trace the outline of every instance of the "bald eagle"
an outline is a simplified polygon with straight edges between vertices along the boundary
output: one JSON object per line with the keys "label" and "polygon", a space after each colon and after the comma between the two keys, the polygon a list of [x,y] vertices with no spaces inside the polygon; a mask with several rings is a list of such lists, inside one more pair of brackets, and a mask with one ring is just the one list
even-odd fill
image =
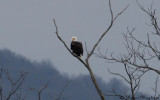
{"label": "bald eagle", "polygon": [[72,37],[71,45],[71,49],[73,53],[77,55],[78,57],[82,57],[83,55],[83,48],[82,43],[77,41],[77,37]]}

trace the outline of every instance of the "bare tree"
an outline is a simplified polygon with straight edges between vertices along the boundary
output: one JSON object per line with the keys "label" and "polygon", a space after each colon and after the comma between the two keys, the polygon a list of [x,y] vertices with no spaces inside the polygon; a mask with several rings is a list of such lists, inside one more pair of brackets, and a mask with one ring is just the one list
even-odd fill
{"label": "bare tree", "polygon": [[160,93],[158,91],[158,83],[159,75],[158,75],[155,82],[155,88],[153,88],[154,92],[155,92],[154,96],[154,100],[156,100],[158,96],[159,97],[160,97]]}
{"label": "bare tree", "polygon": [[65,97],[63,96],[65,91],[69,84],[69,81],[65,83],[65,84],[60,90],[55,93],[54,98],[53,100],[60,100],[68,98],[69,97]]}
{"label": "bare tree", "polygon": [[19,89],[20,90],[16,92],[18,93],[14,94],[16,95],[16,100],[24,100],[28,97],[25,95],[24,96],[23,87],[22,85]]}
{"label": "bare tree", "polygon": [[[111,72],[108,68],[108,72],[111,74],[119,76],[122,78],[129,84],[131,92],[131,96],[129,99],[127,95],[128,95],[128,94],[124,96],[115,94],[115,90],[112,92],[116,95],[114,96],[120,96],[118,97],[122,98],[126,100],[130,99],[133,100],[137,100],[135,98],[137,97],[135,97],[140,87],[140,85],[141,77],[149,70],[140,70],[139,68],[135,68],[128,65],[124,63],[123,63],[125,71],[127,75],[127,77],[125,77],[125,76],[118,73],[115,73]],[[110,96],[107,94],[106,94],[106,95]]]}
{"label": "bare tree", "polygon": [[49,82],[46,83],[46,84],[39,89],[33,88],[28,88],[32,91],[35,91],[36,92],[38,96],[38,100],[41,100],[41,95],[44,90],[48,87]]}
{"label": "bare tree", "polygon": [[[107,55],[102,54],[100,50],[98,50],[99,52],[98,54],[94,54],[99,58],[101,58],[107,60],[108,63],[121,63],[124,67],[124,69],[126,73],[126,75],[123,75],[119,73],[115,73],[111,72],[108,68],[108,72],[113,75],[119,76],[123,79],[129,84],[131,92],[131,99],[134,100],[135,100],[135,96],[137,93],[139,89],[140,85],[141,77],[148,71],[150,70],[146,69],[142,69],[138,67],[134,67],[133,65],[126,63],[131,61],[131,57],[133,56],[128,56],[124,55],[120,57],[113,57],[113,54],[110,55],[110,57]],[[130,98],[126,98],[127,96],[120,95],[120,94],[116,92],[117,91],[112,89],[112,91],[108,91],[112,94],[106,94],[106,96],[119,96],[119,97],[124,99],[127,100]],[[135,59],[134,59],[135,61],[137,60]],[[135,56],[135,53],[134,54]]]}
{"label": "bare tree", "polygon": [[[146,38],[147,39],[146,42],[138,39],[138,38],[134,36],[134,31],[135,33],[136,28],[133,28],[131,31],[128,27],[126,34],[123,34],[124,39],[125,41],[124,45],[126,49],[127,52],[125,54],[115,55],[113,54],[115,53],[108,54],[108,52],[104,53],[101,52],[99,48],[99,52],[98,54],[94,54],[99,58],[101,58],[107,60],[107,62],[112,63],[119,63],[123,64],[125,68],[125,72],[127,73],[128,79],[121,74],[117,73],[113,73],[109,71],[111,74],[120,76],[121,77],[128,83],[130,84],[130,88],[132,95],[132,100],[135,100],[135,95],[139,89],[140,85],[140,83],[139,85],[142,76],[149,71],[152,71],[159,75],[160,73],[160,69],[157,67],[152,66],[151,62],[156,61],[159,65],[160,57],[160,50],[159,41],[154,41],[156,40],[151,39],[151,35],[152,36],[159,38],[160,36],[160,30],[159,23],[156,16],[156,9],[153,9],[153,3],[152,1],[151,7],[146,10],[138,1],[139,0],[136,0],[137,3],[139,7],[144,13],[148,15],[150,19],[150,23],[146,25],[153,28],[153,32],[151,32],[147,33]],[[155,88],[153,88],[155,95],[154,97],[159,96],[159,93],[157,88],[159,87],[158,80],[158,76],[155,82]],[[119,94],[114,91],[111,92],[114,93],[114,96],[122,96]],[[138,76],[137,75],[137,73],[141,73]],[[135,72],[136,74],[134,74]]]}
{"label": "bare tree", "polygon": [[[20,100],[26,100],[27,98],[26,94],[25,96],[23,89],[24,91],[24,83],[26,78],[28,74],[28,72],[24,72],[20,73],[18,77],[16,78],[18,79],[15,79],[13,78],[8,70],[6,70],[2,67],[1,69],[0,67],[0,100],[13,100],[11,99]],[[48,82],[39,89],[33,88],[28,88],[32,91],[36,92],[38,97],[38,100],[42,100],[41,97],[42,99],[42,94],[47,87],[48,89],[48,86],[49,82]],[[59,93],[55,95],[56,99],[53,100],[60,100],[65,98],[63,97],[62,97],[66,88],[67,88],[68,84],[68,81]],[[8,87],[10,88],[5,89],[7,88],[2,85],[3,81],[4,83],[8,82],[7,84],[9,83]],[[7,90],[9,92],[7,92],[3,90]],[[25,89],[26,91],[26,88]]]}
{"label": "bare tree", "polygon": [[6,72],[6,76],[7,74],[8,80],[9,80],[11,84],[11,88],[8,95],[6,96],[6,100],[10,100],[10,99],[20,88],[23,84],[26,77],[28,73],[27,72],[23,73],[20,74],[19,78],[15,81],[12,79],[11,78],[7,70]]}
{"label": "bare tree", "polygon": [[[20,74],[16,80],[11,77],[7,69],[6,71],[2,66],[2,68],[0,68],[0,99],[3,100],[9,100],[13,97],[16,97],[17,95],[17,100],[24,100],[24,99],[21,94],[21,91],[23,85],[26,77],[28,73],[29,72],[25,72],[21,73]],[[4,90],[6,90],[2,85],[2,84],[4,80],[4,76],[7,80],[5,81],[8,81],[10,86],[7,87],[10,87],[9,90],[8,94],[4,93]],[[19,90],[20,92],[18,92]]]}
{"label": "bare tree", "polygon": [[115,16],[114,17],[111,4],[111,0],[109,0],[109,7],[111,16],[111,20],[110,24],[106,29],[106,31],[102,34],[98,40],[94,45],[92,49],[91,48],[90,53],[86,47],[86,50],[87,56],[85,60],[83,60],[79,57],[73,53],[72,52],[62,38],[60,37],[57,25],[55,19],[53,19],[55,25],[56,31],[57,32],[55,32],[59,40],[64,44],[65,48],[69,51],[71,55],[77,58],[87,69],[88,70],[93,83],[101,99],[101,100],[105,100],[104,96],[101,90],[98,85],[92,70],[90,64],[89,60],[92,55],[93,55],[96,48],[100,42],[109,31],[112,27],[116,19],[127,9],[128,5],[120,12]]}

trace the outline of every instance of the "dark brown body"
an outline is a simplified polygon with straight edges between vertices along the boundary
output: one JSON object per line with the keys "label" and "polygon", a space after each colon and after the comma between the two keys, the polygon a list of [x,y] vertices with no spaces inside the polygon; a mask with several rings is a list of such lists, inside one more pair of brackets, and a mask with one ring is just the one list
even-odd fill
{"label": "dark brown body", "polygon": [[73,53],[80,57],[83,56],[83,47],[81,42],[76,41],[72,41],[71,44],[71,49]]}

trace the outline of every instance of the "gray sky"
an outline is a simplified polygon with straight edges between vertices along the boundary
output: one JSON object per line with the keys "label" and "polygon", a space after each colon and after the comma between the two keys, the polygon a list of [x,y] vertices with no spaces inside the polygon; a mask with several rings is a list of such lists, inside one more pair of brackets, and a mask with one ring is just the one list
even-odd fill
{"label": "gray sky", "polygon": [[[89,50],[91,49],[101,34],[103,33],[110,22],[110,16],[109,11],[108,0],[0,0],[0,48],[8,48],[15,52],[24,56],[32,60],[40,61],[46,59],[51,61],[60,72],[65,73],[76,76],[80,74],[88,74],[88,73],[84,66],[76,59],[69,54],[62,44],[57,38],[55,34],[55,28],[52,19],[55,18],[58,26],[59,32],[62,37],[70,47],[71,36],[77,36],[79,41],[86,42]],[[118,52],[124,52],[122,37],[121,33],[126,32],[127,27],[131,28],[135,28],[139,38],[143,40],[144,38],[144,33],[151,31],[145,23],[149,21],[147,16],[140,10],[136,4],[135,0],[112,0],[112,6],[114,15],[120,11],[128,4],[130,4],[129,8],[118,18],[111,30],[100,43],[99,47],[100,47],[102,51],[109,49],[110,52],[115,51],[118,55]],[[107,81],[114,76],[108,74],[107,69],[108,68],[115,72],[123,72],[121,68],[117,68],[121,65],[115,64],[113,65],[105,63],[102,59],[98,59],[93,56],[90,62],[92,66],[94,72],[101,77],[106,81]],[[141,0],[141,2],[147,9],[150,5],[152,0]],[[158,3],[160,3],[160,0],[153,0],[155,1],[154,5],[157,10],[160,10]],[[145,80],[144,82],[149,82],[141,88],[143,89],[150,84],[154,84],[149,80]],[[150,85],[147,89],[151,92],[152,87]],[[155,76],[150,74],[146,76],[151,78]],[[115,66],[114,68],[111,66]]]}

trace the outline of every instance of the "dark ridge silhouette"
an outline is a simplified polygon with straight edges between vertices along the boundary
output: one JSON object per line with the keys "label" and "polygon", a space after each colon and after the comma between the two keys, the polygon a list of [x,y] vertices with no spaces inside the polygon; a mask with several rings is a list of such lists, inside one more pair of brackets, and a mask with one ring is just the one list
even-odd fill
{"label": "dark ridge silhouette", "polygon": [[[94,86],[91,81],[90,76],[84,75],[78,76],[78,77],[74,79],[70,79],[59,73],[55,68],[49,61],[37,62],[33,62],[20,55],[18,55],[14,53],[7,49],[2,49],[4,50],[0,50],[0,64],[1,68],[7,69],[12,79],[16,80],[19,75],[19,73],[24,72],[28,72],[25,82],[22,89],[22,96],[26,96],[26,100],[38,100],[38,96],[36,92],[29,89],[30,88],[40,89],[42,87],[47,83],[49,82],[48,87],[43,91],[41,100],[55,100],[59,95],[62,90],[66,84],[67,82],[68,84],[63,92],[62,99],[60,100],[100,100],[99,96],[96,91]],[[103,92],[105,93],[105,91],[110,90],[113,88],[122,95],[126,95],[129,91],[129,90],[123,83],[123,82],[114,78],[109,81],[111,82],[107,83],[103,82],[101,78],[97,77],[97,80]],[[0,85],[3,89],[4,94],[7,94],[10,88],[9,80],[8,82],[6,76],[3,76],[3,78]],[[107,97],[108,99],[106,100],[120,100],[120,98],[118,97]],[[15,100],[15,96],[14,95],[11,99],[11,100]]]}

